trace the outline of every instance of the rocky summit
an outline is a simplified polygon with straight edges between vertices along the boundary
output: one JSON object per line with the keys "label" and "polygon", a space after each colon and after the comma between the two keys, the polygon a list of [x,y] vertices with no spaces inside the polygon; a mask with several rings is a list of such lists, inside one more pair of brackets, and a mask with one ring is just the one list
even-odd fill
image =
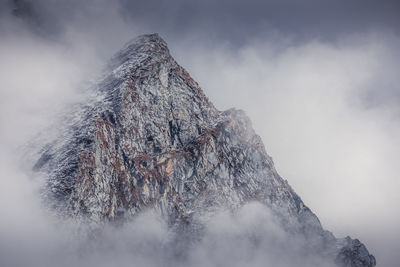
{"label": "rocky summit", "polygon": [[261,139],[253,130],[249,119],[243,111],[234,109],[223,111],[217,110],[186,70],[173,59],[165,41],[157,34],[139,36],[130,42],[111,59],[104,77],[94,88],[96,96],[80,110],[79,114],[61,135],[43,148],[33,169],[47,174],[46,200],[59,214],[77,219],[101,224],[111,221],[124,221],[148,209],[155,209],[166,219],[171,227],[189,236],[201,229],[201,216],[223,208],[234,211],[247,203],[256,201],[271,210],[287,233],[304,236],[310,243],[311,247],[339,266],[375,266],[375,259],[360,241],[349,238],[337,239],[328,231],[324,230],[315,214],[307,207],[284,179],[276,172],[272,159],[266,152]]}

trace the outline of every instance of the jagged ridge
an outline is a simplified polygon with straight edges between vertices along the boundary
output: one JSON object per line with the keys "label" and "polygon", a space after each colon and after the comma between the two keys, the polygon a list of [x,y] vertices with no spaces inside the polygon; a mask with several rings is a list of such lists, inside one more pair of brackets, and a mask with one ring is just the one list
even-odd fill
{"label": "jagged ridge", "polygon": [[67,215],[98,222],[128,218],[149,207],[157,209],[168,219],[171,225],[195,225],[200,215],[222,206],[235,209],[250,201],[256,200],[271,208],[288,231],[302,234],[313,240],[318,240],[315,244],[324,253],[336,255],[336,261],[342,266],[375,266],[375,260],[362,244],[349,238],[338,240],[329,232],[323,229],[318,219],[291,188],[286,181],[279,176],[259,137],[254,131],[249,120],[243,111],[232,109],[221,113],[212,105],[198,85],[182,67],[177,64],[170,54],[166,43],[156,34],[140,36],[125,46],[109,63],[109,73],[97,87],[98,100],[83,109],[83,118],[77,121],[63,139],[47,146],[35,167],[49,174],[50,197],[57,210]]}

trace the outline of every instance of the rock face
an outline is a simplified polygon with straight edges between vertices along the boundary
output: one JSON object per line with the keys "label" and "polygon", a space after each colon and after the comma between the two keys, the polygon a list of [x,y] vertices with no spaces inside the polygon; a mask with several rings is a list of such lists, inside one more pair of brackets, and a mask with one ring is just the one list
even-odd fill
{"label": "rock face", "polygon": [[154,208],[160,211],[170,223],[183,229],[194,229],[198,217],[203,213],[212,211],[220,207],[225,207],[233,210],[251,201],[258,201],[272,209],[287,231],[301,234],[312,240],[322,252],[333,256],[339,266],[375,266],[375,259],[358,240],[347,239],[337,239],[329,232],[323,229],[318,219],[274,168],[272,160],[267,154],[260,138],[254,131],[249,120],[243,111],[233,109],[222,112],[217,110],[204,94],[198,85],[182,67],[177,64],[170,54],[166,44],[157,34],[139,36],[113,57],[109,65],[109,72],[96,88],[97,98],[81,111],[82,116],[71,125],[61,138],[45,147],[34,168],[48,174],[48,196],[56,209],[62,214],[96,222],[119,220],[132,216],[147,208]]}

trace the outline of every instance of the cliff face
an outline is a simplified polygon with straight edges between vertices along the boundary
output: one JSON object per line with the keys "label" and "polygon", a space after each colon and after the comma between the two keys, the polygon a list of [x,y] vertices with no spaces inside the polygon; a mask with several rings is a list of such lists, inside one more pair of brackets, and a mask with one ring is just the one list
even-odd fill
{"label": "cliff face", "polygon": [[76,120],[60,138],[45,147],[34,168],[48,174],[48,197],[54,207],[63,215],[96,222],[126,219],[148,208],[155,208],[169,221],[170,225],[182,231],[193,232],[200,228],[199,217],[222,207],[234,210],[251,201],[258,201],[272,210],[283,226],[289,232],[303,235],[312,241],[312,246],[342,266],[375,266],[375,259],[358,240],[347,239],[337,239],[329,232],[322,228],[318,219],[291,188],[286,181],[280,177],[274,168],[272,160],[267,154],[260,138],[254,131],[249,120],[243,111],[233,109],[222,112],[217,110],[204,94],[198,85],[182,67],[177,64],[170,54],[166,44],[157,34],[138,37],[113,57],[109,65],[109,72],[96,88],[97,99],[82,109],[80,118]]}

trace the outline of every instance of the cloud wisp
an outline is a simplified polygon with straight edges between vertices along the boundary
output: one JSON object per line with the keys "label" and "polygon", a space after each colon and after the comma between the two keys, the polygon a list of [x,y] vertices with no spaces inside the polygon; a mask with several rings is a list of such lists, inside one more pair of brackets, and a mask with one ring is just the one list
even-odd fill
{"label": "cloud wisp", "polygon": [[[393,257],[400,244],[389,236],[400,231],[398,211],[395,204],[400,201],[397,191],[399,185],[396,159],[399,151],[399,112],[396,95],[398,78],[392,73],[399,68],[399,55],[396,48],[400,43],[400,39],[395,35],[370,33],[364,35],[344,37],[340,43],[333,44],[317,40],[291,45],[284,39],[256,40],[238,50],[222,45],[213,49],[194,47],[187,52],[179,52],[178,57],[182,59],[217,107],[224,109],[234,106],[244,109],[250,117],[256,130],[261,136],[269,154],[273,156],[278,170],[289,182],[322,221],[323,225],[340,237],[349,233],[363,240],[384,266],[393,266],[397,260]],[[379,101],[374,95],[382,96]]]}
{"label": "cloud wisp", "polygon": [[[279,171],[319,217],[326,228],[341,236],[349,234],[362,240],[383,266],[395,266],[400,242],[393,237],[399,231],[400,220],[397,204],[400,200],[396,190],[399,185],[397,177],[397,157],[399,150],[399,96],[397,71],[400,67],[399,36],[390,30],[377,32],[372,26],[365,32],[342,32],[336,27],[334,40],[318,39],[318,29],[311,35],[315,38],[293,36],[291,23],[275,28],[273,23],[268,23],[267,30],[256,30],[247,34],[238,28],[240,43],[237,35],[228,37],[222,33],[230,28],[213,19],[210,25],[193,21],[184,29],[180,28],[181,21],[173,21],[170,15],[182,9],[165,9],[161,19],[150,22],[144,18],[132,16],[130,3],[111,4],[106,1],[89,2],[73,1],[62,1],[58,4],[40,0],[28,15],[39,17],[26,20],[0,10],[0,32],[2,36],[0,44],[0,84],[1,162],[0,213],[8,215],[1,219],[0,240],[15,240],[7,245],[25,244],[26,251],[36,248],[42,252],[53,247],[56,255],[72,244],[65,241],[69,231],[52,230],[54,223],[50,215],[43,211],[36,195],[40,185],[30,179],[29,162],[20,162],[20,146],[31,140],[39,132],[45,137],[43,131],[59,119],[58,114],[67,107],[85,98],[85,88],[90,87],[91,79],[99,74],[102,64],[127,41],[138,34],[153,31],[159,31],[170,45],[170,50],[180,63],[189,70],[219,109],[238,107],[246,111],[263,140]],[[228,239],[213,240],[211,234],[204,239],[204,247],[217,242],[215,249],[223,255],[224,242],[233,239],[244,230],[237,225],[246,224],[222,212],[215,220],[228,220],[233,222],[231,229],[220,229],[217,222],[210,222],[209,232],[221,231]],[[149,220],[154,227],[143,231],[149,235],[150,245],[168,237],[163,224],[149,215],[137,220]],[[212,264],[222,261],[217,255],[199,245],[189,257],[206,257]],[[263,19],[247,22],[242,18],[245,28],[260,24]],[[248,254],[267,262],[260,250]],[[208,37],[207,31],[212,30],[216,24],[221,26]],[[14,253],[11,249],[3,249],[8,256]],[[35,246],[37,242],[45,242],[44,246]],[[32,250],[32,255],[40,255],[39,251]],[[238,242],[245,247],[249,241]],[[154,261],[147,264],[156,265],[160,262]],[[8,244],[0,241],[1,248]],[[120,256],[130,258],[129,253]]]}

